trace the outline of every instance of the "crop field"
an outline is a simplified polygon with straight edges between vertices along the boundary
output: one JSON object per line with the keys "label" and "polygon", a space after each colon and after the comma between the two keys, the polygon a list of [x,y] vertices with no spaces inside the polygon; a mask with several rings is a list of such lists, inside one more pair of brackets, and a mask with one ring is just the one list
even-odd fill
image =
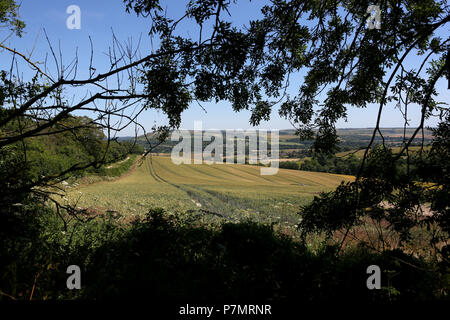
{"label": "crop field", "polygon": [[207,216],[212,215],[231,221],[246,219],[292,225],[297,224],[299,207],[311,201],[313,197],[322,191],[332,190],[342,181],[352,180],[351,176],[283,169],[279,169],[277,175],[261,176],[259,166],[232,164],[205,164],[177,165],[171,162],[170,157],[152,156],[137,164],[132,172],[114,181],[104,181],[71,189],[67,197],[69,201],[79,207],[99,211],[114,210],[126,215],[136,215],[146,213],[150,207],[161,207],[175,213],[197,212]]}

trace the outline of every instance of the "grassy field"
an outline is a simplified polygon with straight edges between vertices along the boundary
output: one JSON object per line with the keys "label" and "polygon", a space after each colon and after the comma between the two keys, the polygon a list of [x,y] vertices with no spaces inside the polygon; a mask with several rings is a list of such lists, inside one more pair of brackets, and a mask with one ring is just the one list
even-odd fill
{"label": "grassy field", "polygon": [[[70,202],[80,207],[98,211],[115,210],[127,216],[145,213],[152,207],[161,207],[178,213],[210,211],[216,213],[224,219],[230,221],[236,221],[249,218],[253,220],[291,225],[298,223],[298,207],[305,204],[321,191],[331,190],[344,180],[352,180],[350,176],[282,169],[274,176],[260,176],[260,167],[256,166],[233,164],[174,165],[169,157],[154,156],[148,157],[130,173],[113,181],[104,181],[71,189],[67,197]],[[204,212],[203,215],[212,215]]]}

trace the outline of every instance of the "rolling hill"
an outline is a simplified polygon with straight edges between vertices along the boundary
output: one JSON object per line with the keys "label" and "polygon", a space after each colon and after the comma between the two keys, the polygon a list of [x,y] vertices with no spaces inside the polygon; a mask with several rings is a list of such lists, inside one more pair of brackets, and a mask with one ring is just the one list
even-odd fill
{"label": "rolling hill", "polygon": [[138,163],[130,173],[114,181],[105,181],[78,187],[69,191],[68,200],[80,207],[98,211],[115,210],[127,216],[145,213],[150,207],[162,207],[177,213],[196,212],[206,216],[215,215],[229,221],[236,221],[249,218],[265,222],[272,222],[293,225],[298,222],[298,208],[311,201],[313,197],[322,191],[332,190],[342,181],[352,180],[351,176],[283,169],[273,176],[260,176],[260,167],[256,166],[233,164],[219,164],[175,165],[169,157],[152,156]]}

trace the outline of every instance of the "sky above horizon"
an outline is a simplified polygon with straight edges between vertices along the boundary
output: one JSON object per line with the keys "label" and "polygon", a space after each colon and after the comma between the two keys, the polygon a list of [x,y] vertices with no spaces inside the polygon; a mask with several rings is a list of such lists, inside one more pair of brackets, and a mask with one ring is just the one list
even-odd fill
{"label": "sky above horizon", "polygon": [[[133,13],[127,14],[122,0],[99,0],[95,1],[79,0],[40,1],[30,0],[23,0],[19,12],[26,25],[25,32],[22,38],[12,37],[3,44],[28,54],[33,50],[32,60],[42,62],[49,50],[43,30],[45,29],[50,41],[56,48],[60,46],[65,62],[69,64],[77,49],[80,62],[78,78],[86,78],[90,54],[90,36],[94,45],[94,65],[99,73],[109,70],[109,60],[105,54],[112,42],[112,29],[119,41],[126,41],[131,38],[135,44],[141,36],[140,52],[142,57],[150,53],[151,47],[148,35],[150,23],[147,18],[138,17]],[[203,121],[203,129],[249,129],[250,111],[233,112],[230,102],[221,101],[201,104],[205,110],[195,102],[182,115],[182,129],[192,129],[195,121],[199,120]],[[340,120],[337,124],[337,128],[362,128],[375,127],[378,105],[368,105],[367,108],[361,109],[350,107],[348,111],[348,121]],[[259,16],[259,8],[268,1],[238,2],[239,7],[231,11],[233,22],[242,23]],[[403,127],[403,118],[392,102],[387,105],[383,113],[381,123],[381,127]],[[155,110],[147,110],[138,119],[148,131],[155,124],[165,124],[167,118],[163,113]],[[264,121],[256,128],[265,129],[293,129],[289,121],[280,117],[277,106],[272,112],[271,121]],[[66,21],[69,16],[65,9],[72,4],[81,8],[81,30],[71,30],[66,27]],[[168,14],[181,18],[185,9],[185,2],[173,0],[166,2]],[[450,101],[450,96],[446,80],[441,80],[437,83],[438,101]],[[412,106],[410,110],[411,127],[417,126],[420,118],[420,106]],[[291,78],[291,84],[296,85],[291,90],[291,95],[295,95],[296,90],[301,84],[303,75],[299,74]],[[9,69],[11,61],[3,58],[9,56],[4,52],[0,52],[0,69]],[[119,134],[119,136],[134,135],[134,128],[130,127]],[[413,66],[419,61],[412,57],[406,63]],[[183,30],[188,34],[193,31],[187,24]],[[0,31],[0,42],[6,35],[5,31]],[[438,122],[434,120],[426,124],[434,127]],[[24,71],[25,78],[32,75],[31,71]]]}

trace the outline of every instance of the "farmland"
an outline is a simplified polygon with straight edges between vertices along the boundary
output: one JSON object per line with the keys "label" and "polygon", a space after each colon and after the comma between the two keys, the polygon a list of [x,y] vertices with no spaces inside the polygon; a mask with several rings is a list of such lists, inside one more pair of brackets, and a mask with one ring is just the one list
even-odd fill
{"label": "farmland", "polygon": [[[301,141],[298,135],[296,135],[295,130],[289,129],[279,130],[279,149],[281,158],[302,158],[310,156],[309,150],[314,140]],[[336,129],[340,139],[339,147],[344,154],[348,154],[349,152],[353,152],[358,149],[367,147],[373,133],[373,128],[347,128],[343,129]],[[385,144],[391,147],[397,147],[401,146],[404,140],[403,134],[407,138],[412,136],[414,129],[409,127],[405,130],[402,128],[382,128],[381,131],[383,135]],[[173,146],[177,143],[168,139],[153,149],[153,152],[160,153],[171,153]],[[138,137],[136,142],[144,147],[148,149],[147,139],[151,141],[152,145],[156,145],[157,141],[154,135],[150,134],[146,138],[143,136]],[[430,130],[424,130],[423,141],[426,146],[431,142],[432,136]],[[422,133],[413,140],[413,145],[422,145]],[[383,142],[382,137],[378,136],[374,139],[374,144],[379,144]],[[134,137],[123,137],[119,140],[129,140],[133,141]],[[226,134],[224,130],[221,132],[224,137]],[[356,155],[361,155],[361,152]],[[270,137],[268,142],[270,143]]]}
{"label": "farmland", "polygon": [[256,166],[233,164],[220,164],[174,165],[169,157],[153,156],[137,162],[132,172],[114,181],[104,181],[71,189],[67,197],[69,201],[79,207],[97,211],[115,210],[127,216],[142,214],[152,207],[161,207],[176,213],[197,212],[207,216],[213,213],[228,221],[238,221],[244,219],[249,219],[265,222],[273,222],[291,225],[298,223],[297,213],[300,206],[309,203],[313,197],[322,191],[329,191],[336,187],[343,180],[352,180],[350,176],[282,169],[275,175],[264,176],[260,175],[260,167]]}

